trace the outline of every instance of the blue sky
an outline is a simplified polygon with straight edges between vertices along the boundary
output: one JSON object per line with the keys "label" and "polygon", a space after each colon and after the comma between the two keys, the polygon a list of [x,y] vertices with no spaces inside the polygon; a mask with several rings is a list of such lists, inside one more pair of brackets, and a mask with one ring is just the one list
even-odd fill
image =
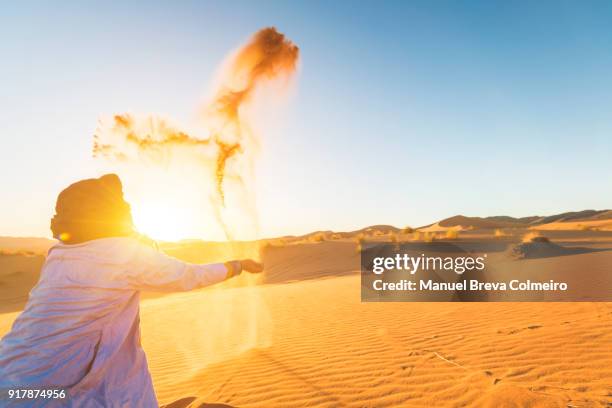
{"label": "blue sky", "polygon": [[300,46],[302,59],[297,88],[278,130],[265,136],[260,166],[258,202],[263,235],[297,234],[319,229],[347,230],[378,223],[419,226],[456,214],[524,216],[612,206],[612,148],[612,2],[562,2],[455,2],[226,2],[213,2],[148,2],[110,5],[92,2],[52,4],[23,2],[4,6],[0,18],[0,184],[0,235],[48,235],[48,223],[58,191],[76,179],[98,175],[99,167],[91,157],[91,139],[98,116],[131,110],[163,113],[179,119],[189,116],[203,96],[219,62],[256,30],[273,24]]}

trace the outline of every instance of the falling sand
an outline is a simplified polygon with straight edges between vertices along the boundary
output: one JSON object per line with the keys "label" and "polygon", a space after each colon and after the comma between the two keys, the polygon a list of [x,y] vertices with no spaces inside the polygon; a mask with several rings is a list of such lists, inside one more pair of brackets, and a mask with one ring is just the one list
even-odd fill
{"label": "falling sand", "polygon": [[226,238],[231,241],[234,237],[235,229],[228,225],[228,218],[223,215],[228,206],[226,188],[230,178],[238,191],[237,198],[232,204],[236,208],[245,210],[247,220],[258,226],[252,187],[254,148],[257,143],[255,134],[243,110],[249,105],[257,104],[255,93],[263,85],[272,81],[289,78],[295,72],[299,53],[298,47],[273,28],[264,28],[256,33],[231,59],[223,71],[212,101],[201,110],[201,124],[193,131],[188,131],[159,116],[149,115],[142,117],[127,113],[113,115],[112,120],[101,120],[94,135],[93,156],[124,162],[138,162],[167,167],[171,161],[191,160],[199,165],[202,185],[208,183],[215,186],[214,193],[209,196],[216,220],[222,228]]}
{"label": "falling sand", "polygon": [[[253,195],[253,162],[258,141],[245,109],[258,103],[257,91],[272,81],[281,82],[290,78],[295,71],[299,53],[298,48],[274,28],[265,28],[256,33],[247,44],[230,57],[223,69],[211,102],[199,110],[198,125],[188,129],[158,115],[115,114],[110,120],[101,120],[94,136],[93,156],[119,164],[126,163],[136,167],[136,173],[142,173],[148,178],[163,177],[150,185],[151,193],[143,200],[146,204],[160,202],[175,192],[164,191],[164,187],[187,184],[182,200],[174,206],[169,205],[171,218],[180,215],[180,206],[188,202],[193,203],[199,195],[207,195],[216,222],[229,242],[248,224],[259,230]],[[166,339],[178,353],[173,363],[183,374],[198,373],[204,366],[231,358],[248,350],[269,346],[270,323],[267,308],[261,297],[256,276],[243,276],[210,289],[205,293],[197,292],[169,297],[156,304],[159,313],[168,308],[176,310],[173,329],[169,333],[165,324],[153,327],[152,337]],[[231,250],[213,255],[214,262],[258,256],[258,250],[237,244],[227,246]],[[192,217],[202,216],[208,211],[204,208],[196,210]],[[154,214],[153,223],[161,222],[165,214]],[[196,175],[186,183],[187,174]],[[130,193],[130,182],[126,187],[126,195]],[[140,212],[136,208],[134,213],[136,220]],[[199,350],[195,359],[191,350]],[[233,191],[230,201],[229,188]]]}

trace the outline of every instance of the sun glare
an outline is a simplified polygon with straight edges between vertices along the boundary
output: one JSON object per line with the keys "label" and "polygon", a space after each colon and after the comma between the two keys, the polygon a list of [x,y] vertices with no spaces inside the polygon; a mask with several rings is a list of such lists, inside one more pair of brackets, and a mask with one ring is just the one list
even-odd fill
{"label": "sun glare", "polygon": [[117,172],[122,180],[126,200],[131,206],[133,220],[137,230],[153,239],[163,241],[176,241],[186,239],[197,239],[217,241],[225,241],[225,236],[215,217],[214,209],[211,203],[211,198],[214,194],[215,185],[207,178],[203,176],[201,165],[188,156],[176,155],[175,161],[166,166],[147,166],[125,163],[120,167],[101,170]]}
{"label": "sun glare", "polygon": [[134,222],[138,231],[156,240],[171,241],[175,241],[187,238],[194,238],[193,223],[193,214],[185,208],[180,208],[169,203],[157,202],[150,202],[142,204],[133,203],[133,212]]}

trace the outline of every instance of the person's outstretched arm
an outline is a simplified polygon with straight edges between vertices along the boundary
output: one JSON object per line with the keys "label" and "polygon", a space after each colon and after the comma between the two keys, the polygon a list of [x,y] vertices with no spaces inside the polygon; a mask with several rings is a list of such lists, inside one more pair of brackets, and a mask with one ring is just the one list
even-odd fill
{"label": "person's outstretched arm", "polygon": [[263,265],[252,260],[237,260],[224,263],[202,264],[194,264],[182,261],[164,254],[149,246],[139,243],[126,276],[128,287],[139,290],[164,291],[187,291],[211,285],[223,281],[239,274],[243,271],[258,273],[263,270]]}

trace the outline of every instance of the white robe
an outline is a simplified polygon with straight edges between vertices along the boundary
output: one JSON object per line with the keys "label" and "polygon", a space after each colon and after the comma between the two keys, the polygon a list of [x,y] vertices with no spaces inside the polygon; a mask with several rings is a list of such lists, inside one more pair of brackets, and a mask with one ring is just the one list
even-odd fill
{"label": "white robe", "polygon": [[[157,403],[145,355],[140,343],[139,314],[139,290],[172,291],[185,291],[210,285],[225,280],[228,271],[224,264],[197,265],[183,262],[165,255],[148,245],[134,238],[106,238],[73,245],[56,244],[50,251],[41,272],[40,280],[31,292],[25,309],[14,322],[12,329],[0,342],[0,389],[6,396],[6,389],[13,388],[61,387],[68,390],[68,399],[61,401],[43,400],[19,402],[16,406],[118,407],[157,407]],[[2,406],[9,400],[0,400]]]}

